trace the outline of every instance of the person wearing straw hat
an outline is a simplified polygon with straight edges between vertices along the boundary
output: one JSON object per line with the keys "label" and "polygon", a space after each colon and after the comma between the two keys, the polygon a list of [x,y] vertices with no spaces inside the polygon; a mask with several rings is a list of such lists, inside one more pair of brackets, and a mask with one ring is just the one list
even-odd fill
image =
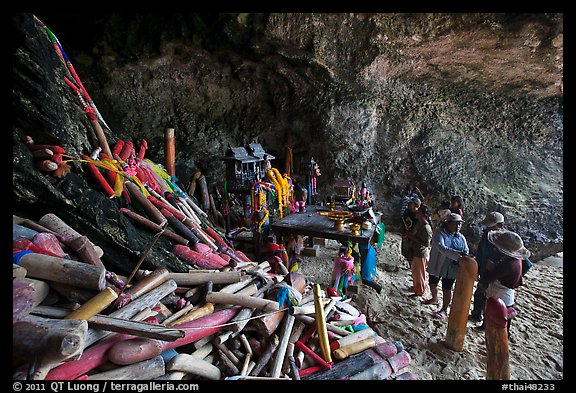
{"label": "person wearing straw hat", "polygon": [[522,260],[530,258],[531,253],[524,245],[522,238],[515,232],[507,230],[490,231],[487,236],[489,242],[493,244],[500,253],[500,257],[495,263],[492,259],[487,261],[484,274],[487,284],[486,297],[489,298],[494,296],[502,300],[508,309],[508,320],[507,324],[508,336],[510,333],[510,326],[512,318],[516,315],[515,307],[514,309],[516,288],[522,283]]}
{"label": "person wearing straw hat", "polygon": [[423,301],[422,304],[427,304],[438,305],[438,282],[442,281],[443,302],[440,310],[433,313],[434,317],[439,318],[445,318],[452,299],[452,292],[459,268],[459,258],[469,253],[469,248],[465,236],[459,232],[463,221],[461,216],[455,213],[451,213],[444,222],[440,231],[435,232],[432,242],[427,270],[429,274],[429,282],[431,298]]}
{"label": "person wearing straw hat", "polygon": [[489,259],[494,259],[495,247],[492,243],[489,242],[487,236],[490,231],[502,229],[505,221],[504,216],[500,213],[496,211],[489,212],[481,223],[485,228],[483,232],[476,251],[474,254],[478,265],[478,281],[473,298],[473,309],[469,317],[470,320],[476,322],[483,322],[484,310],[486,299],[485,292],[487,287],[487,283],[484,279],[484,274],[486,262]]}

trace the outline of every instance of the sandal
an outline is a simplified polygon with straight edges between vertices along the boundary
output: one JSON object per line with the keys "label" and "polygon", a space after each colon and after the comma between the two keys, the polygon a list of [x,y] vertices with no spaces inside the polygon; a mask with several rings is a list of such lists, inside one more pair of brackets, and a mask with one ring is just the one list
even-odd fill
{"label": "sandal", "polygon": [[441,310],[433,313],[433,315],[435,318],[442,319],[446,317],[446,312]]}
{"label": "sandal", "polygon": [[421,304],[426,305],[438,305],[439,303],[437,301],[435,302],[432,301],[432,299],[426,299],[421,302]]}

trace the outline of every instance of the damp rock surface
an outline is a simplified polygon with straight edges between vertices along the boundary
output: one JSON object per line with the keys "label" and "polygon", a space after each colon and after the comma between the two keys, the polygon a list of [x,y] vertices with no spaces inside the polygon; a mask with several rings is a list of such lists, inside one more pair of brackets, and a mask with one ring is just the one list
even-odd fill
{"label": "damp rock surface", "polygon": [[[211,187],[222,184],[224,173],[223,157],[228,146],[241,146],[256,140],[277,158],[272,165],[284,169],[288,134],[291,140],[295,178],[304,177],[299,168],[313,156],[323,170],[317,185],[321,196],[332,195],[334,180],[342,178],[365,183],[375,193],[377,207],[390,230],[399,228],[398,212],[401,188],[408,183],[417,183],[433,210],[453,193],[465,196],[465,224],[462,230],[472,244],[479,240],[484,213],[497,209],[506,216],[508,228],[518,232],[537,260],[563,251],[563,25],[562,14],[319,14],[170,14],[43,14],[35,15],[53,30],[106,122],[105,133],[110,144],[127,137],[149,142],[148,158],[162,164],[164,157],[164,128],[175,128],[177,176],[185,183],[200,169]],[[91,153],[95,145],[94,133],[78,99],[63,80],[68,74],[44,30],[35,23],[32,14],[13,14],[13,191],[14,213],[34,219],[53,212],[106,249],[106,262],[127,272],[154,236],[139,230],[118,211],[123,202],[107,198],[74,161],[71,174],[61,179],[39,172],[23,141],[28,134],[40,143],[61,145],[72,158]],[[160,248],[151,252],[148,263],[184,270],[162,239]]]}

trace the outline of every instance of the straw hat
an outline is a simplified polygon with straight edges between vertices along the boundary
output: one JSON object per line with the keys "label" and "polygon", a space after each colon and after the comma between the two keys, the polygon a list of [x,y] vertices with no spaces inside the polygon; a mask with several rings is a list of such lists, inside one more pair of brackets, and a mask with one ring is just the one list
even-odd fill
{"label": "straw hat", "polygon": [[481,224],[489,228],[494,226],[499,223],[504,223],[504,216],[500,213],[495,211],[487,214],[483,221],[482,220]]}
{"label": "straw hat", "polygon": [[523,259],[530,258],[531,252],[524,247],[523,241],[519,235],[514,232],[507,230],[490,231],[487,236],[490,243],[491,243],[501,252],[506,255],[514,258]]}
{"label": "straw hat", "polygon": [[463,222],[462,216],[456,213],[450,213],[446,218],[446,220],[444,221],[451,222]]}

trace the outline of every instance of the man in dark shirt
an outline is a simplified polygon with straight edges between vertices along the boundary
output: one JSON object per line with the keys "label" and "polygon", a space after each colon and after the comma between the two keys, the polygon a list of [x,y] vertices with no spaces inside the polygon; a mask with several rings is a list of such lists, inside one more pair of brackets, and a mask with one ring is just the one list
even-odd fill
{"label": "man in dark shirt", "polygon": [[403,226],[401,248],[401,253],[406,259],[408,263],[408,268],[411,269],[412,257],[413,259],[412,250],[412,244],[411,240],[407,238],[407,233],[411,232],[415,227],[418,221],[416,217],[416,212],[419,208],[421,204],[421,200],[416,197],[412,197],[408,203],[407,208],[402,215]]}
{"label": "man in dark shirt", "polygon": [[498,212],[489,212],[481,223],[485,228],[482,235],[475,253],[475,258],[478,265],[478,282],[474,293],[473,304],[473,309],[470,314],[469,319],[476,322],[483,322],[484,309],[486,301],[486,296],[485,292],[488,285],[484,278],[485,265],[487,260],[497,260],[495,255],[496,249],[494,245],[488,241],[488,234],[490,231],[502,229],[504,224],[504,216]]}

